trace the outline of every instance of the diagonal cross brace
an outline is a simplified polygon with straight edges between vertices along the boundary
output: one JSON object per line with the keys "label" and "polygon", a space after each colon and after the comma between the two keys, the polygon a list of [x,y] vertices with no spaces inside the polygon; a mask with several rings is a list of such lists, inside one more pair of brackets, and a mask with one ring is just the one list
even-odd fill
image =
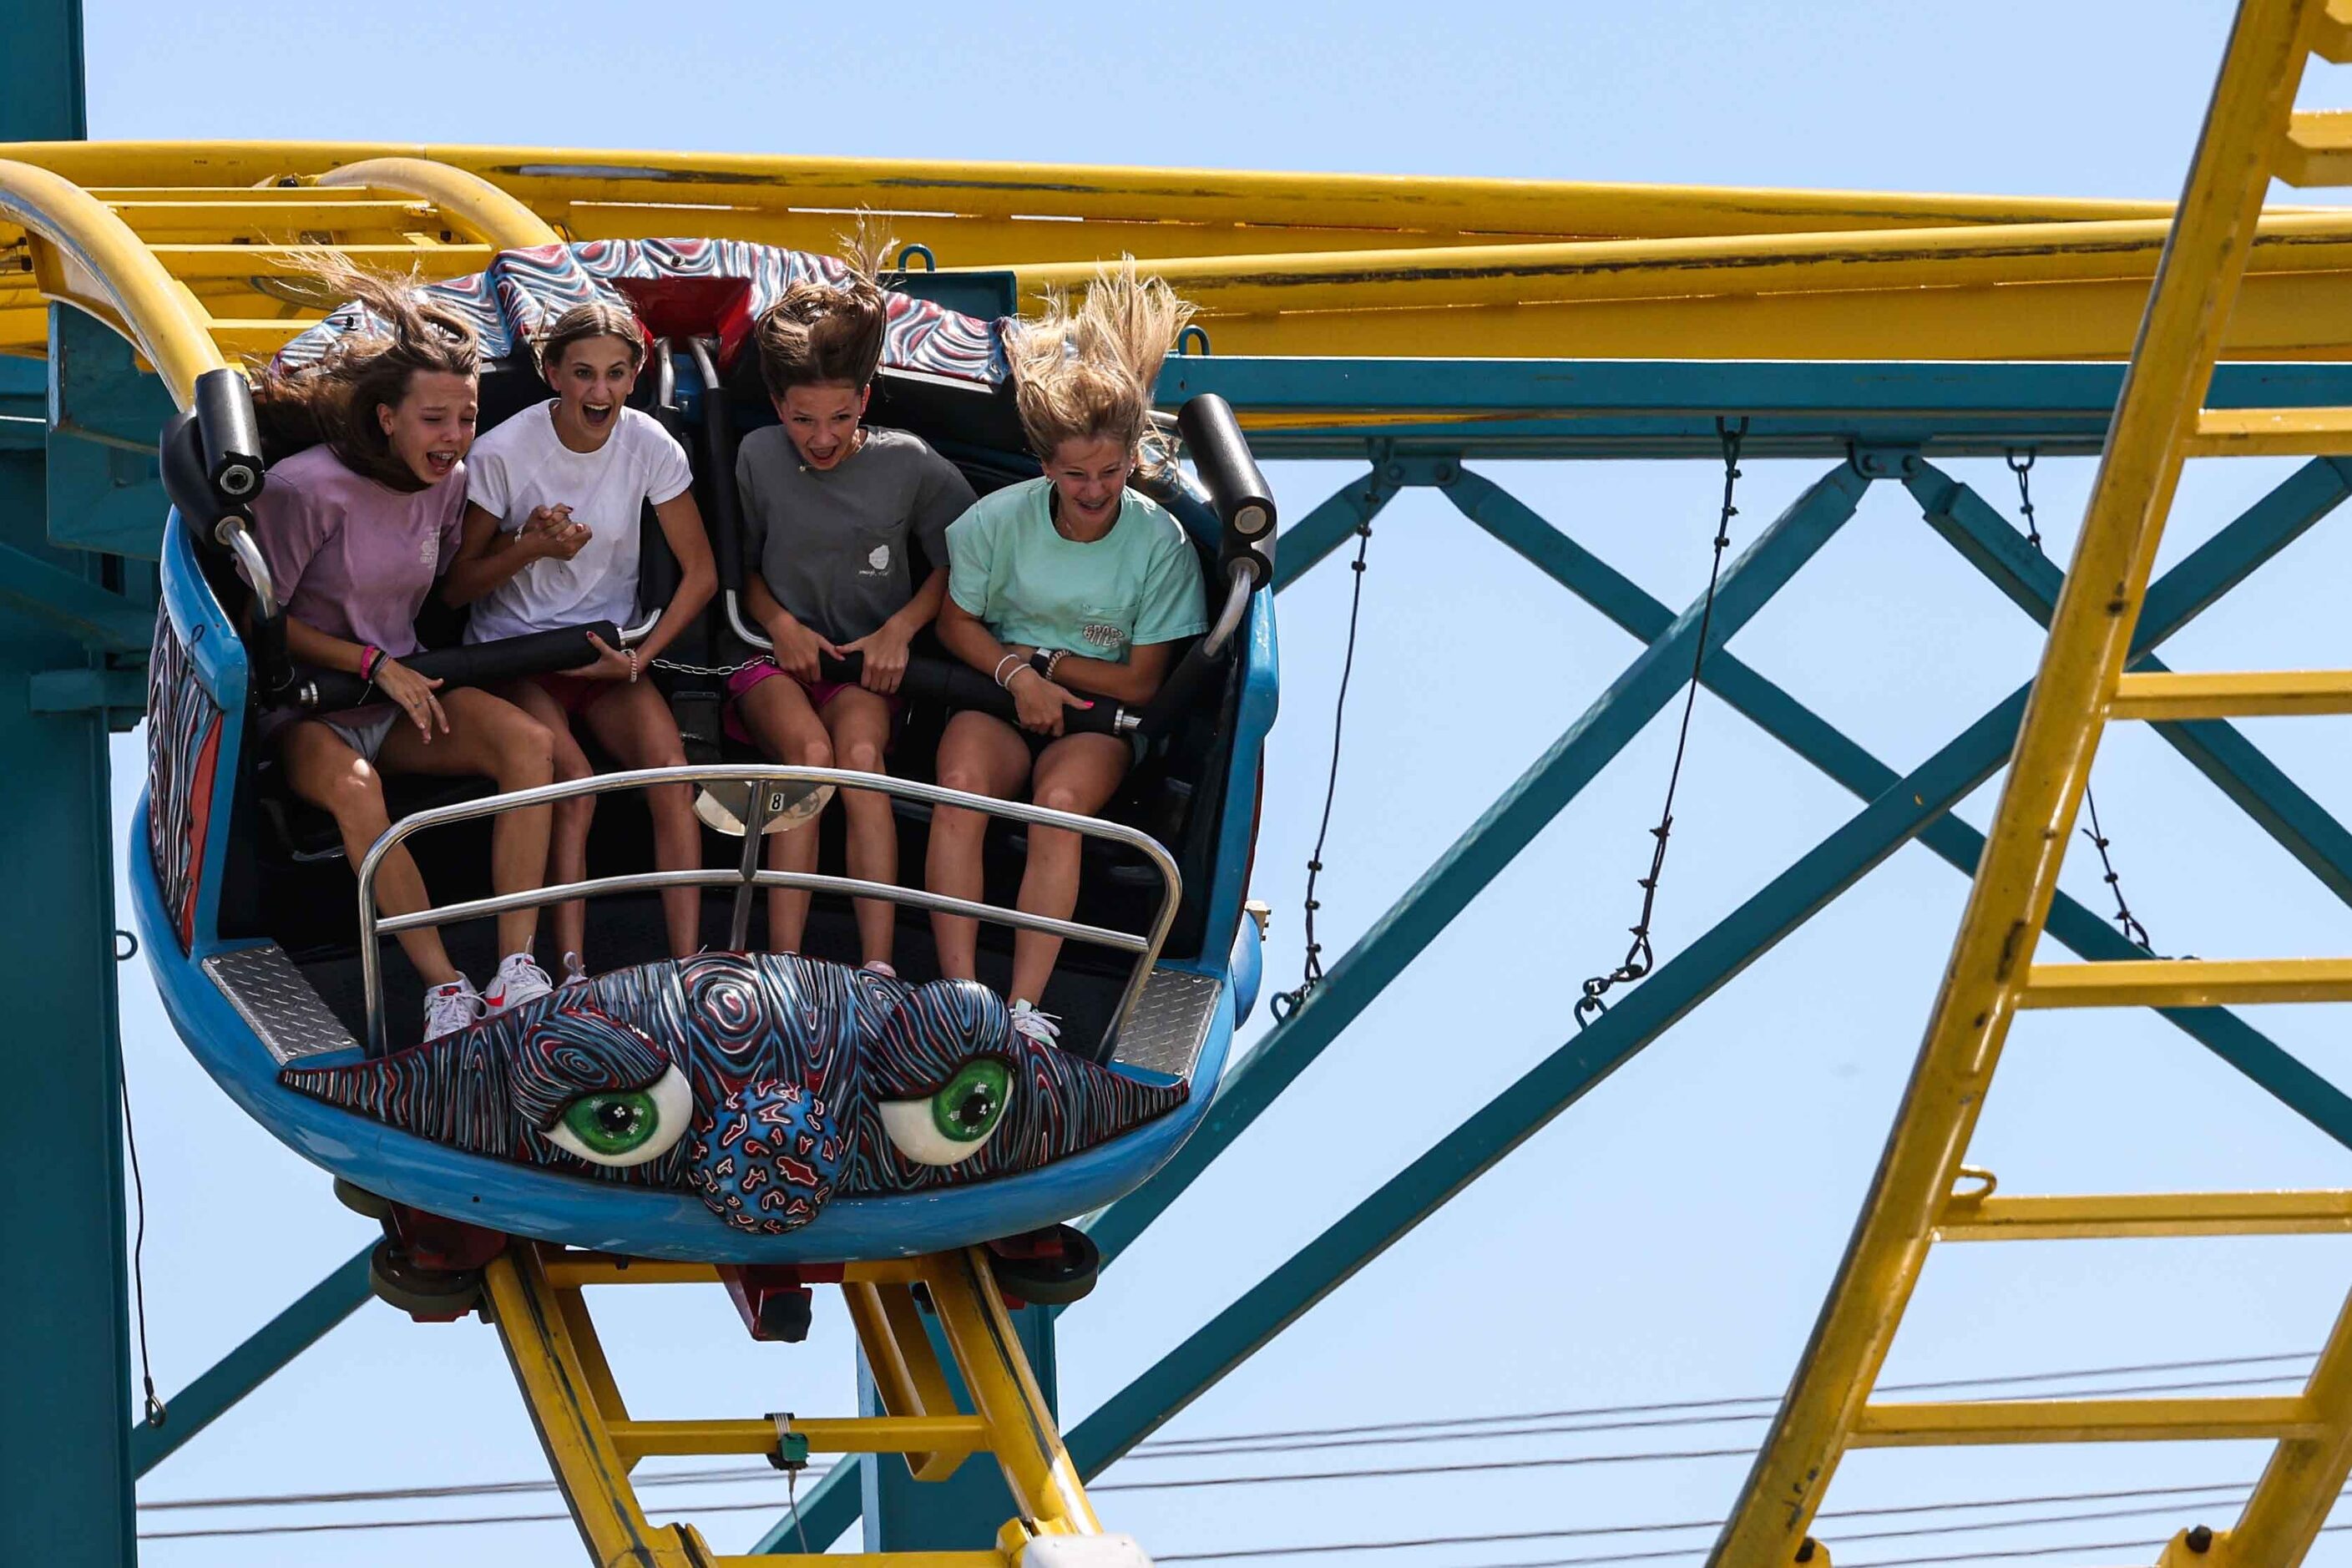
{"label": "diagonal cross brace", "polygon": [[145,652],[152,639],[153,617],[127,600],[68,571],[12,546],[0,545],[0,605],[64,630],[94,649],[108,652]]}
{"label": "diagonal cross brace", "polygon": [[[1450,497],[1472,521],[1633,636],[1649,640],[1660,636],[1670,617],[1666,608],[1485,477],[1466,472],[1450,489]],[[1717,695],[1843,787],[1865,801],[1875,798],[1898,783],[1896,773],[1727,650],[1708,658],[1701,679]],[[2232,1013],[2218,1009],[2158,1009],[2163,1016],[2340,1142],[2352,1148],[2352,1099]],[[2075,952],[2093,961],[2145,956],[2093,910],[2062,892],[2054,901],[2045,930]],[[1971,878],[1983,849],[1983,834],[1948,814],[1920,830],[1919,843]],[[2262,516],[2273,516],[2300,531],[2316,521],[2347,490],[2338,486],[2326,502],[2292,480],[2258,504]]]}
{"label": "diagonal cross brace", "polygon": [[[1636,658],[1599,699],[1470,826],[1331,968],[1321,987],[1227,1072],[1202,1124],[1172,1159],[1145,1184],[1097,1215],[1087,1228],[1107,1260],[1115,1257],[1286,1088],[1683,688],[1692,664],[1703,605],[1696,602]],[[1716,592],[1708,648],[1717,649],[1764,606],[1851,517],[1870,481],[1843,462],[1807,489],[1725,573]]]}
{"label": "diagonal cross brace", "polygon": [[[1622,1002],[1532,1068],[1072,1429],[1067,1447],[1089,1479],[1153,1431],[1738,973],[1997,772],[2010,754],[2030,689],[2021,687],[1650,976]],[[2211,582],[2242,575],[2293,541],[2313,521],[2287,506],[2257,504],[2202,551],[2174,569],[2148,594],[2135,647],[2151,647],[2175,633],[2212,602]]]}
{"label": "diagonal cross brace", "polygon": [[[2352,904],[2352,832],[2271,762],[2233,725],[2224,721],[2158,721],[2156,731],[2337,897]],[[2056,565],[2035,551],[1975,491],[1923,462],[1906,482],[1933,528],[2039,625],[2047,626],[2063,574]],[[2265,500],[2315,522],[2352,494],[2352,460],[2322,458],[2308,463],[2276,488]],[[2159,671],[2168,668],[2151,656],[2132,661],[2134,670]]]}

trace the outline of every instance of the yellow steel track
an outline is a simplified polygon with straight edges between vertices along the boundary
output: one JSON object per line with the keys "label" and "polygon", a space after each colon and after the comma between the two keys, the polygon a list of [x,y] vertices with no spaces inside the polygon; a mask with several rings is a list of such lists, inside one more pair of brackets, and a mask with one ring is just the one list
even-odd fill
{"label": "yellow steel track", "polygon": [[[270,353],[319,312],[286,266],[295,247],[324,244],[434,279],[478,271],[498,248],[569,239],[705,236],[828,249],[856,210],[873,210],[949,268],[1011,268],[1026,296],[1084,279],[1097,262],[1126,253],[1146,258],[1200,303],[1217,353],[1265,354],[1797,359],[2083,359],[2126,355],[2168,228],[2170,207],[2156,203],[1311,174],[353,143],[19,143],[0,154],[83,189],[183,288],[176,310],[230,357]],[[2276,208],[2262,221],[2222,353],[2268,360],[2352,354],[2352,209]],[[0,353],[41,353],[56,274],[44,235],[0,218]],[[2302,165],[2320,171],[2352,160],[2352,128],[2322,118],[2299,133]]]}
{"label": "yellow steel track", "polygon": [[2347,1302],[2304,1390],[2291,1397],[1886,1404],[1868,1397],[1933,1241],[2341,1233],[2352,1220],[2352,1192],[2086,1196],[1994,1196],[1990,1179],[1962,1164],[2011,1022],[2021,1007],[2168,1006],[2352,1000],[2352,960],[2035,963],[2035,951],[2099,742],[2107,721],[2352,712],[2352,675],[2337,672],[2126,675],[2124,667],[2176,486],[2188,456],[2242,453],[2352,454],[2352,409],[2206,413],[2202,395],[2233,320],[2242,321],[2275,230],[2261,212],[2273,176],[2305,183],[2352,179],[2352,127],[2342,115],[2297,114],[2292,108],[2308,58],[2352,58],[2352,0],[2242,0],[2185,192],[2171,229],[2003,790],[1916,1069],[1867,1204],[1810,1345],[1712,1561],[1722,1568],[1829,1567],[1807,1532],[1842,1455],[1853,1447],[2246,1438],[2273,1440],[2274,1452],[2233,1529],[2176,1535],[2162,1568],[2289,1568],[2301,1561],[2352,1472],[2352,1300]]}
{"label": "yellow steel track", "polygon": [[[716,1282],[711,1267],[624,1259],[518,1242],[485,1271],[488,1305],[548,1458],[593,1563],[652,1568],[802,1568],[864,1563],[903,1568],[1015,1568],[1030,1542],[1041,1537],[1101,1535],[1101,1528],[1015,1337],[983,1249],[850,1267],[842,1288],[885,1414],[834,1418],[773,1411],[751,1418],[649,1419],[632,1415],[599,1342],[584,1292],[593,1287]],[[740,1557],[714,1554],[690,1525],[651,1523],[628,1477],[646,1457],[735,1456],[801,1460],[824,1453],[903,1455],[917,1480],[941,1481],[974,1455],[995,1460],[1018,1510],[992,1550],[839,1554],[784,1552]],[[923,1291],[973,1409],[961,1411],[926,1326]]]}

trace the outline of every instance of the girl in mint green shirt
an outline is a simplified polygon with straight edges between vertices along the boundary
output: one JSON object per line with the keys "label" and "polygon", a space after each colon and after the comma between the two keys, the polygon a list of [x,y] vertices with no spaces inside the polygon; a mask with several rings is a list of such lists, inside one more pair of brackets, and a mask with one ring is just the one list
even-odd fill
{"label": "girl in mint green shirt", "polygon": [[[1008,342],[1024,428],[1045,474],[982,498],[947,531],[950,578],[936,632],[949,651],[1007,688],[1016,703],[1019,726],[974,710],[952,717],[938,749],[937,777],[942,785],[998,799],[1015,798],[1025,786],[1038,805],[1090,815],[1108,802],[1132,761],[1127,742],[1105,733],[1065,733],[1064,713],[1099,696],[1133,708],[1150,700],[1171,670],[1178,641],[1206,630],[1206,606],[1198,560],[1179,522],[1157,503],[1127,488],[1140,457],[1160,362],[1192,312],[1162,281],[1139,282],[1129,265],[1096,281],[1075,318],[1054,308]],[[941,806],[931,822],[926,879],[931,891],[978,901],[982,896],[982,814]],[[1070,831],[1033,826],[1018,909],[1066,920],[1076,907],[1080,840]],[[1053,935],[1024,930],[1016,934],[1010,1006],[1015,1029],[1051,1044],[1058,1026],[1040,1006],[1061,942]],[[968,918],[934,914],[931,921],[943,976],[976,979],[977,923]]]}

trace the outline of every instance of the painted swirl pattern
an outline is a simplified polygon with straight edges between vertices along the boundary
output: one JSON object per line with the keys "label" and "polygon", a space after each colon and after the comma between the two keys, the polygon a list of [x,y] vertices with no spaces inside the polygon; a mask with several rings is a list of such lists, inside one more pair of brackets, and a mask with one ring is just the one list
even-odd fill
{"label": "painted swirl pattern", "polygon": [[149,664],[148,721],[148,848],[163,902],[184,952],[192,942],[224,715],[205,687],[167,611],[159,610]]}
{"label": "painted swirl pattern", "polygon": [[[846,264],[833,258],[730,239],[597,240],[505,251],[481,274],[429,286],[426,292],[468,317],[479,335],[486,358],[505,359],[572,305],[618,296],[635,300],[644,314],[658,318],[658,300],[684,296],[698,280],[737,288],[719,318],[722,350],[730,356],[753,320],[794,284],[811,281],[838,283],[849,277]],[[1000,383],[1008,375],[1000,326],[892,289],[882,365],[982,384]],[[314,362],[335,338],[367,325],[364,310],[354,303],[337,310],[280,350],[278,364],[290,367]]]}
{"label": "painted swirl pattern", "polygon": [[[296,1090],[455,1149],[614,1182],[692,1191],[726,1225],[774,1235],[808,1224],[835,1194],[908,1194],[1033,1170],[1100,1144],[1184,1103],[1188,1085],[1143,1081],[1017,1035],[998,995],[974,982],[940,981],[919,986],[824,961],[771,954],[709,953],[613,973],[441,1039],[369,1062],[284,1069],[280,1081]],[[582,1137],[640,1138],[646,1158],[625,1164],[582,1152]],[[975,1063],[992,1063],[1003,1097],[959,1090]],[[659,1088],[674,1072],[691,1099],[668,1126]]]}

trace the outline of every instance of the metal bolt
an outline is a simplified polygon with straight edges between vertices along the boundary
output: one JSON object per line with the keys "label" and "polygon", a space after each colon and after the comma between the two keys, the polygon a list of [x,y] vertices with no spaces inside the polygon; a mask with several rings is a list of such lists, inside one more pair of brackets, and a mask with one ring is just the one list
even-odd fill
{"label": "metal bolt", "polygon": [[1813,1538],[1807,1536],[1801,1543],[1794,1555],[1794,1563],[1801,1564],[1810,1563],[1815,1559],[1819,1545]]}
{"label": "metal bolt", "polygon": [[2189,1551],[2203,1555],[2209,1552],[2213,1541],[2213,1531],[2208,1526],[2200,1524],[2190,1529],[2185,1533],[2184,1542]]}

